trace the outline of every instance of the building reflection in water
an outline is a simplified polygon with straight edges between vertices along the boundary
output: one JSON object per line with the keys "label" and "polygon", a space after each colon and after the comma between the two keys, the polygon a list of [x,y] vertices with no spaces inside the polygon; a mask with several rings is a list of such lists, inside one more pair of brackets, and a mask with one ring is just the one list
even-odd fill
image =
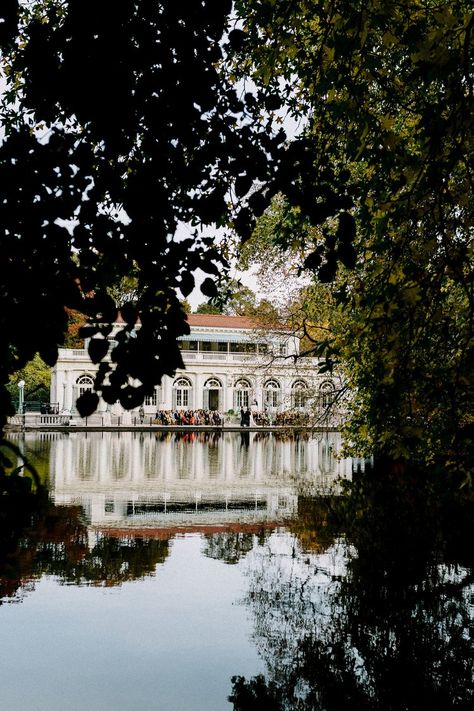
{"label": "building reflection in water", "polygon": [[195,523],[218,524],[283,520],[296,514],[299,493],[320,494],[335,493],[338,481],[351,475],[351,459],[337,459],[336,453],[340,444],[340,434],[327,433],[318,437],[279,436],[271,433],[122,433],[96,432],[59,434],[50,443],[50,478],[51,494],[57,504],[80,504],[84,509],[88,522],[94,526],[123,527],[145,527],[183,525]]}

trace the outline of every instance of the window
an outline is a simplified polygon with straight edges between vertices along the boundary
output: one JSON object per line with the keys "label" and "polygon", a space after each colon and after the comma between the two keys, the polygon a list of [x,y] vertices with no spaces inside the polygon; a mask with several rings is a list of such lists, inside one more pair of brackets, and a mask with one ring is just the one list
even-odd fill
{"label": "window", "polygon": [[327,408],[333,403],[334,399],[335,391],[334,386],[332,382],[327,381],[327,382],[322,383],[319,389],[320,402],[322,407]]}
{"label": "window", "polygon": [[215,378],[211,378],[206,381],[206,382],[204,386],[205,388],[214,389],[218,389],[222,387],[222,386],[221,382],[217,379]]}
{"label": "window", "polygon": [[270,380],[265,383],[264,388],[264,403],[266,407],[278,407],[280,400],[280,387],[279,383],[275,380]]}
{"label": "window", "polygon": [[243,342],[233,342],[235,343],[231,343],[231,351],[235,353],[245,353],[247,350],[247,344]]}
{"label": "window", "polygon": [[180,349],[187,351],[187,350],[192,351],[196,351],[198,347],[198,345],[197,341],[179,340],[178,341],[178,345]]}
{"label": "window", "polygon": [[159,401],[160,388],[156,387],[153,394],[150,396],[146,396],[145,398],[144,405],[148,406],[152,406],[156,407]]}
{"label": "window", "polygon": [[189,407],[191,404],[191,382],[186,378],[180,378],[175,381],[173,388],[173,407]]}
{"label": "window", "polygon": [[234,388],[234,409],[239,410],[242,408],[246,410],[249,406],[251,389],[251,385],[249,381],[245,379],[240,379],[235,383]]}
{"label": "window", "polygon": [[220,410],[220,395],[222,387],[222,383],[216,378],[210,378],[204,383],[203,403],[204,409],[214,410]]}
{"label": "window", "polygon": [[303,408],[306,406],[307,392],[306,394],[307,387],[306,383],[300,380],[295,382],[292,387],[292,406],[295,408]]}
{"label": "window", "polygon": [[93,380],[92,376],[88,375],[82,375],[77,379],[76,383],[77,389],[77,393],[78,397],[84,393],[88,391],[93,391]]}

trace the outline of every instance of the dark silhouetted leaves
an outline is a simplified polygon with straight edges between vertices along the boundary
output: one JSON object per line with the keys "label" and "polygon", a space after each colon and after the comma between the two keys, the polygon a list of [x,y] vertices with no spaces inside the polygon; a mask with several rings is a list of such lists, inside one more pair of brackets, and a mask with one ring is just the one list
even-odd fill
{"label": "dark silhouetted leaves", "polygon": [[235,185],[235,190],[237,197],[242,197],[247,194],[251,187],[252,187],[253,181],[252,177],[248,176],[242,176],[237,178]]}
{"label": "dark silhouetted leaves", "polygon": [[217,296],[217,292],[218,294],[216,283],[210,278],[206,278],[202,283],[200,287],[201,292],[206,296],[211,298]]}
{"label": "dark silhouetted leaves", "polygon": [[351,242],[355,239],[356,233],[356,226],[354,217],[350,213],[344,212],[339,215],[338,220],[338,225],[337,234],[338,238],[342,241]]}
{"label": "dark silhouetted leaves", "polygon": [[85,391],[77,400],[76,405],[79,413],[82,418],[89,416],[94,413],[98,406],[99,398],[97,394],[90,391]]}
{"label": "dark silhouetted leaves", "polygon": [[58,357],[58,347],[54,344],[49,344],[42,348],[39,352],[41,357],[47,365],[51,367],[55,365]]}
{"label": "dark silhouetted leaves", "polygon": [[304,263],[304,268],[314,271],[320,267],[322,260],[322,256],[323,248],[319,246],[317,249],[306,257]]}
{"label": "dark silhouetted leaves", "polygon": [[98,363],[107,355],[109,348],[110,343],[107,339],[99,338],[91,338],[88,345],[88,352],[92,363]]}
{"label": "dark silhouetted leaves", "polygon": [[238,29],[234,29],[229,33],[228,38],[230,45],[233,50],[238,51],[242,49],[245,43],[246,36],[244,31]]}
{"label": "dark silhouetted leaves", "polygon": [[180,289],[184,297],[188,296],[193,290],[195,285],[195,281],[194,276],[190,273],[185,272],[181,274]]}
{"label": "dark silhouetted leaves", "polygon": [[136,304],[131,302],[127,302],[121,306],[120,311],[122,317],[126,323],[131,324],[135,324],[138,318],[138,308]]}
{"label": "dark silhouetted leaves", "polygon": [[127,410],[131,410],[139,406],[143,401],[144,397],[144,393],[142,388],[135,388],[128,386],[121,391],[119,399],[120,404]]}
{"label": "dark silhouetted leaves", "polygon": [[328,283],[334,280],[337,272],[337,261],[334,259],[329,259],[318,269],[318,276],[319,280],[323,283]]}
{"label": "dark silhouetted leaves", "polygon": [[18,0],[2,0],[0,11],[0,47],[6,47],[13,43],[17,31],[18,23],[18,18],[19,4]]}
{"label": "dark silhouetted leaves", "polygon": [[352,269],[356,266],[356,251],[352,244],[341,243],[337,248],[336,253],[338,258],[347,268]]}

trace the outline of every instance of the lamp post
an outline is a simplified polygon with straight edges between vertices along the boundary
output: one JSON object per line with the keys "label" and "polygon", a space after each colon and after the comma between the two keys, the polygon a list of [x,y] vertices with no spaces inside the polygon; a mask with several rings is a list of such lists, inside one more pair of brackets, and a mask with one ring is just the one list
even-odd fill
{"label": "lamp post", "polygon": [[24,401],[24,392],[25,382],[24,380],[20,380],[17,385],[18,385],[19,392],[18,407],[18,411],[21,416],[21,427],[24,432],[25,426]]}
{"label": "lamp post", "polygon": [[18,407],[18,412],[23,415],[24,407],[24,392],[25,382],[24,380],[20,380],[17,385],[18,385],[19,394]]}

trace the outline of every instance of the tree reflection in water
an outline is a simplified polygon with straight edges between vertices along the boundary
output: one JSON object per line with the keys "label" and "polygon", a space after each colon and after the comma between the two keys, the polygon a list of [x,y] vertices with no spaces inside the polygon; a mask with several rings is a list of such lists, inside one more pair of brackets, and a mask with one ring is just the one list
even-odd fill
{"label": "tree reflection in water", "polygon": [[235,532],[222,532],[204,536],[205,544],[203,554],[208,557],[232,565],[239,563],[256,545],[262,546],[268,538],[271,533],[267,530],[263,528],[257,533]]}
{"label": "tree reflection in water", "polygon": [[265,546],[254,549],[249,567],[250,586],[247,602],[254,616],[255,640],[267,667],[267,675],[249,679],[234,676],[231,700],[236,710],[258,709],[276,711],[297,710],[340,711],[347,708],[366,711],[465,710],[473,708],[472,603],[473,588],[472,501],[461,500],[456,493],[436,493],[434,484],[410,481],[406,472],[403,478],[385,476],[383,487],[379,472],[372,472],[352,485],[352,496],[338,500],[304,502],[299,519],[292,526],[292,545],[284,546],[284,539],[274,535]]}
{"label": "tree reflection in water", "polygon": [[67,583],[112,586],[131,580],[154,574],[156,565],[165,561],[169,551],[168,540],[150,540],[138,537],[121,538],[101,535],[90,545],[87,527],[82,518],[82,508],[78,506],[56,506],[48,498],[47,491],[41,487],[32,492],[26,484],[29,480],[18,477],[8,477],[0,498],[0,601],[8,599],[18,600],[33,587],[35,581],[45,574],[57,576],[60,582]]}

